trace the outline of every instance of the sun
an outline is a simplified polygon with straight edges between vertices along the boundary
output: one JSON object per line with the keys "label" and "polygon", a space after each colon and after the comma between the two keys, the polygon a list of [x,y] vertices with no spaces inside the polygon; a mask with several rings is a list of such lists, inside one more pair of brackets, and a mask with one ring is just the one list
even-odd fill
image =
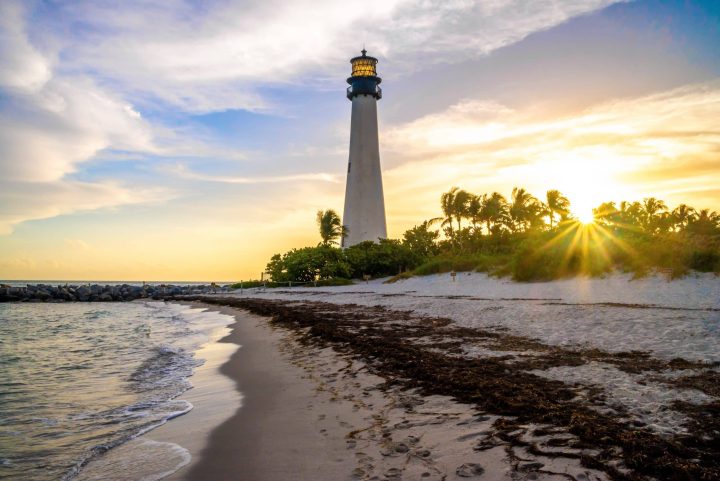
{"label": "sun", "polygon": [[594,216],[592,208],[583,208],[581,209],[577,209],[574,213],[579,222],[583,224],[592,224],[594,221]]}

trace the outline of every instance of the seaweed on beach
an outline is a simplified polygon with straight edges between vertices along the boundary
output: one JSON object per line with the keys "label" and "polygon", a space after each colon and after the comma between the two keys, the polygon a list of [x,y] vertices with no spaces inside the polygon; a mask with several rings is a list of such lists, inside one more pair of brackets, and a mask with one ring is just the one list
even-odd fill
{"label": "seaweed on beach", "polygon": [[714,397],[720,397],[720,372],[714,371],[706,371],[693,375],[670,379],[661,379],[662,382],[678,388],[691,389],[695,389]]}
{"label": "seaweed on beach", "polygon": [[[340,352],[361,358],[371,370],[385,378],[388,383],[418,389],[422,394],[451,396],[460,402],[471,404],[486,412],[504,416],[495,425],[502,440],[514,445],[528,444],[515,433],[519,426],[530,424],[553,426],[577,437],[574,447],[583,449],[582,454],[542,451],[543,455],[580,457],[583,466],[604,471],[614,480],[635,481],[654,479],[678,481],[707,481],[720,479],[720,452],[718,428],[719,404],[700,406],[676,403],[675,409],[688,415],[691,424],[689,433],[665,438],[638,423],[630,422],[622,413],[594,410],[593,403],[602,402],[602,396],[591,392],[579,395],[578,389],[561,382],[538,376],[528,371],[556,366],[576,366],[592,361],[607,362],[626,372],[660,371],[669,368],[701,369],[711,367],[704,363],[679,359],[667,362],[656,359],[643,352],[611,353],[596,349],[573,349],[546,345],[531,339],[496,332],[458,327],[448,319],[421,317],[407,311],[392,311],[379,306],[340,305],[317,302],[295,302],[242,298],[197,297],[185,298],[244,309],[258,315],[271,317],[273,324],[297,331],[301,342],[311,345],[333,348]],[[533,355],[512,359],[505,357],[468,358],[454,354],[460,346],[474,343],[491,345],[494,350],[531,351]],[[434,343],[418,343],[419,338],[442,338],[442,350]]]}

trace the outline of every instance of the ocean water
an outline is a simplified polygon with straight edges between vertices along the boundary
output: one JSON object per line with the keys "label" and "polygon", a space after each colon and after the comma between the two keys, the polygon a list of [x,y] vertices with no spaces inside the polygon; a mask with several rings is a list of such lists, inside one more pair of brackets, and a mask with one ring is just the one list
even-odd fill
{"label": "ocean water", "polygon": [[[229,316],[183,305],[149,301],[125,303],[36,303],[0,304],[0,479],[44,481],[70,480],[76,478],[86,464],[114,447],[132,440],[136,443],[139,435],[193,409],[192,405],[182,399],[182,393],[190,388],[193,369],[203,363],[193,353],[233,319]],[[167,475],[189,461],[181,446],[164,443],[156,443],[136,452],[140,458],[129,461],[135,463],[164,459],[170,462],[161,471]],[[105,479],[121,479],[120,472],[116,478],[111,471],[105,471]],[[116,469],[121,470],[124,463],[118,461]]]}
{"label": "ocean water", "polygon": [[[136,285],[141,286],[145,283],[151,285],[158,285],[162,284],[179,286],[208,285],[213,281],[202,282],[190,281],[114,281],[92,280],[85,280],[81,281],[75,280],[4,280],[0,279],[0,283],[14,287],[24,287],[28,285],[37,285],[41,284],[55,286],[73,285],[77,286],[82,285],[91,285],[95,284],[103,286],[108,285]],[[227,283],[219,282],[219,286]]]}

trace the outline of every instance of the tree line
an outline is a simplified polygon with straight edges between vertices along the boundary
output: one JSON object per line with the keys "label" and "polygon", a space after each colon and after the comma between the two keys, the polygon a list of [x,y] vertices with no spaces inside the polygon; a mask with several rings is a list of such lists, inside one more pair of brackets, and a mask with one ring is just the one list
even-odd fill
{"label": "tree line", "polygon": [[297,249],[273,256],[266,269],[274,281],[308,282],[318,280],[390,276],[402,277],[450,271],[475,270],[510,276],[519,281],[544,280],[581,274],[598,275],[617,270],[643,275],[654,269],[666,270],[673,276],[683,275],[691,270],[720,272],[720,215],[714,211],[681,204],[671,210],[662,200],[652,197],[640,201],[604,202],[593,210],[594,222],[585,225],[574,217],[570,200],[557,190],[548,190],[542,198],[537,198],[521,187],[514,188],[508,198],[498,192],[476,194],[454,187],[440,196],[441,216],[427,220],[406,231],[400,239],[380,239],[376,242],[366,242],[344,249],[337,247],[347,231],[334,210],[318,211],[316,219],[321,240],[317,246]]}
{"label": "tree line", "polygon": [[[546,228],[552,229],[559,221],[568,219],[570,212],[570,201],[557,190],[548,190],[543,201],[539,200],[523,188],[513,188],[509,202],[502,194],[496,192],[478,195],[454,187],[441,195],[440,204],[443,216],[430,220],[431,223],[439,222],[446,235],[452,238],[456,232],[462,231],[462,221],[467,219],[473,230],[484,229],[486,234],[491,234],[506,230],[513,232],[524,232],[531,229]],[[454,221],[458,225],[455,230]]]}
{"label": "tree line", "polygon": [[[491,234],[503,231],[519,233],[535,230],[552,230],[563,222],[575,221],[571,213],[571,202],[559,190],[548,190],[543,200],[539,200],[524,189],[517,187],[513,189],[509,200],[499,193],[476,195],[454,187],[442,195],[440,204],[444,216],[433,219],[429,222],[440,222],[447,237],[452,238],[456,232],[462,232],[462,221],[467,220],[474,231],[483,229],[485,234]],[[618,204],[614,202],[606,202],[593,209],[594,222],[604,225],[656,234],[686,231],[698,234],[716,234],[720,225],[720,214],[709,209],[698,210],[686,204],[681,204],[671,211],[663,201],[651,196],[639,201],[631,202],[623,201]]]}

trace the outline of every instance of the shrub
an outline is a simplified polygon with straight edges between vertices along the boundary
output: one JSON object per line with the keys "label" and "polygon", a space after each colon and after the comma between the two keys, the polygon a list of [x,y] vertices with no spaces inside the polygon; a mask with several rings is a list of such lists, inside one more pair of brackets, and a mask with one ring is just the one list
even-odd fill
{"label": "shrub", "polygon": [[464,255],[441,255],[430,259],[413,270],[411,274],[418,275],[426,275],[456,271],[456,272],[467,271],[490,272],[503,266],[507,261],[507,256],[502,255],[474,254],[468,254]]}
{"label": "shrub", "polygon": [[332,279],[319,280],[314,284],[307,284],[306,287],[311,287],[318,286],[316,287],[336,286],[340,286],[351,285],[355,283],[351,279],[341,278],[330,278]]}
{"label": "shrub", "polygon": [[373,277],[383,277],[397,274],[415,266],[417,258],[407,246],[403,245],[400,241],[391,239],[382,239],[377,243],[365,241],[345,249],[345,256],[350,266],[352,277],[360,279],[365,275],[369,275]]}
{"label": "shrub", "polygon": [[702,272],[713,272],[720,271],[720,254],[716,251],[706,250],[704,251],[693,251],[690,255],[689,261],[688,263],[690,268]]}
{"label": "shrub", "polygon": [[248,280],[250,281],[245,281],[239,282],[232,284],[229,286],[231,289],[250,288],[254,288],[263,286],[263,281],[255,280]]}
{"label": "shrub", "polygon": [[520,245],[512,259],[512,278],[517,281],[542,281],[577,275],[584,275],[597,276],[612,270],[614,263],[612,253],[613,248],[607,244],[606,240],[597,237],[586,231],[581,231],[582,227],[577,226],[566,232],[559,234],[548,232],[527,237]]}
{"label": "shrub", "polygon": [[384,283],[389,284],[397,282],[397,281],[410,278],[414,276],[414,273],[411,271],[406,271],[392,277],[384,282]]}
{"label": "shrub", "polygon": [[308,247],[292,250],[282,255],[278,254],[273,256],[267,266],[267,270],[273,282],[309,282],[334,278],[350,278],[350,266],[346,260],[341,249],[329,246],[321,246],[315,247]]}

